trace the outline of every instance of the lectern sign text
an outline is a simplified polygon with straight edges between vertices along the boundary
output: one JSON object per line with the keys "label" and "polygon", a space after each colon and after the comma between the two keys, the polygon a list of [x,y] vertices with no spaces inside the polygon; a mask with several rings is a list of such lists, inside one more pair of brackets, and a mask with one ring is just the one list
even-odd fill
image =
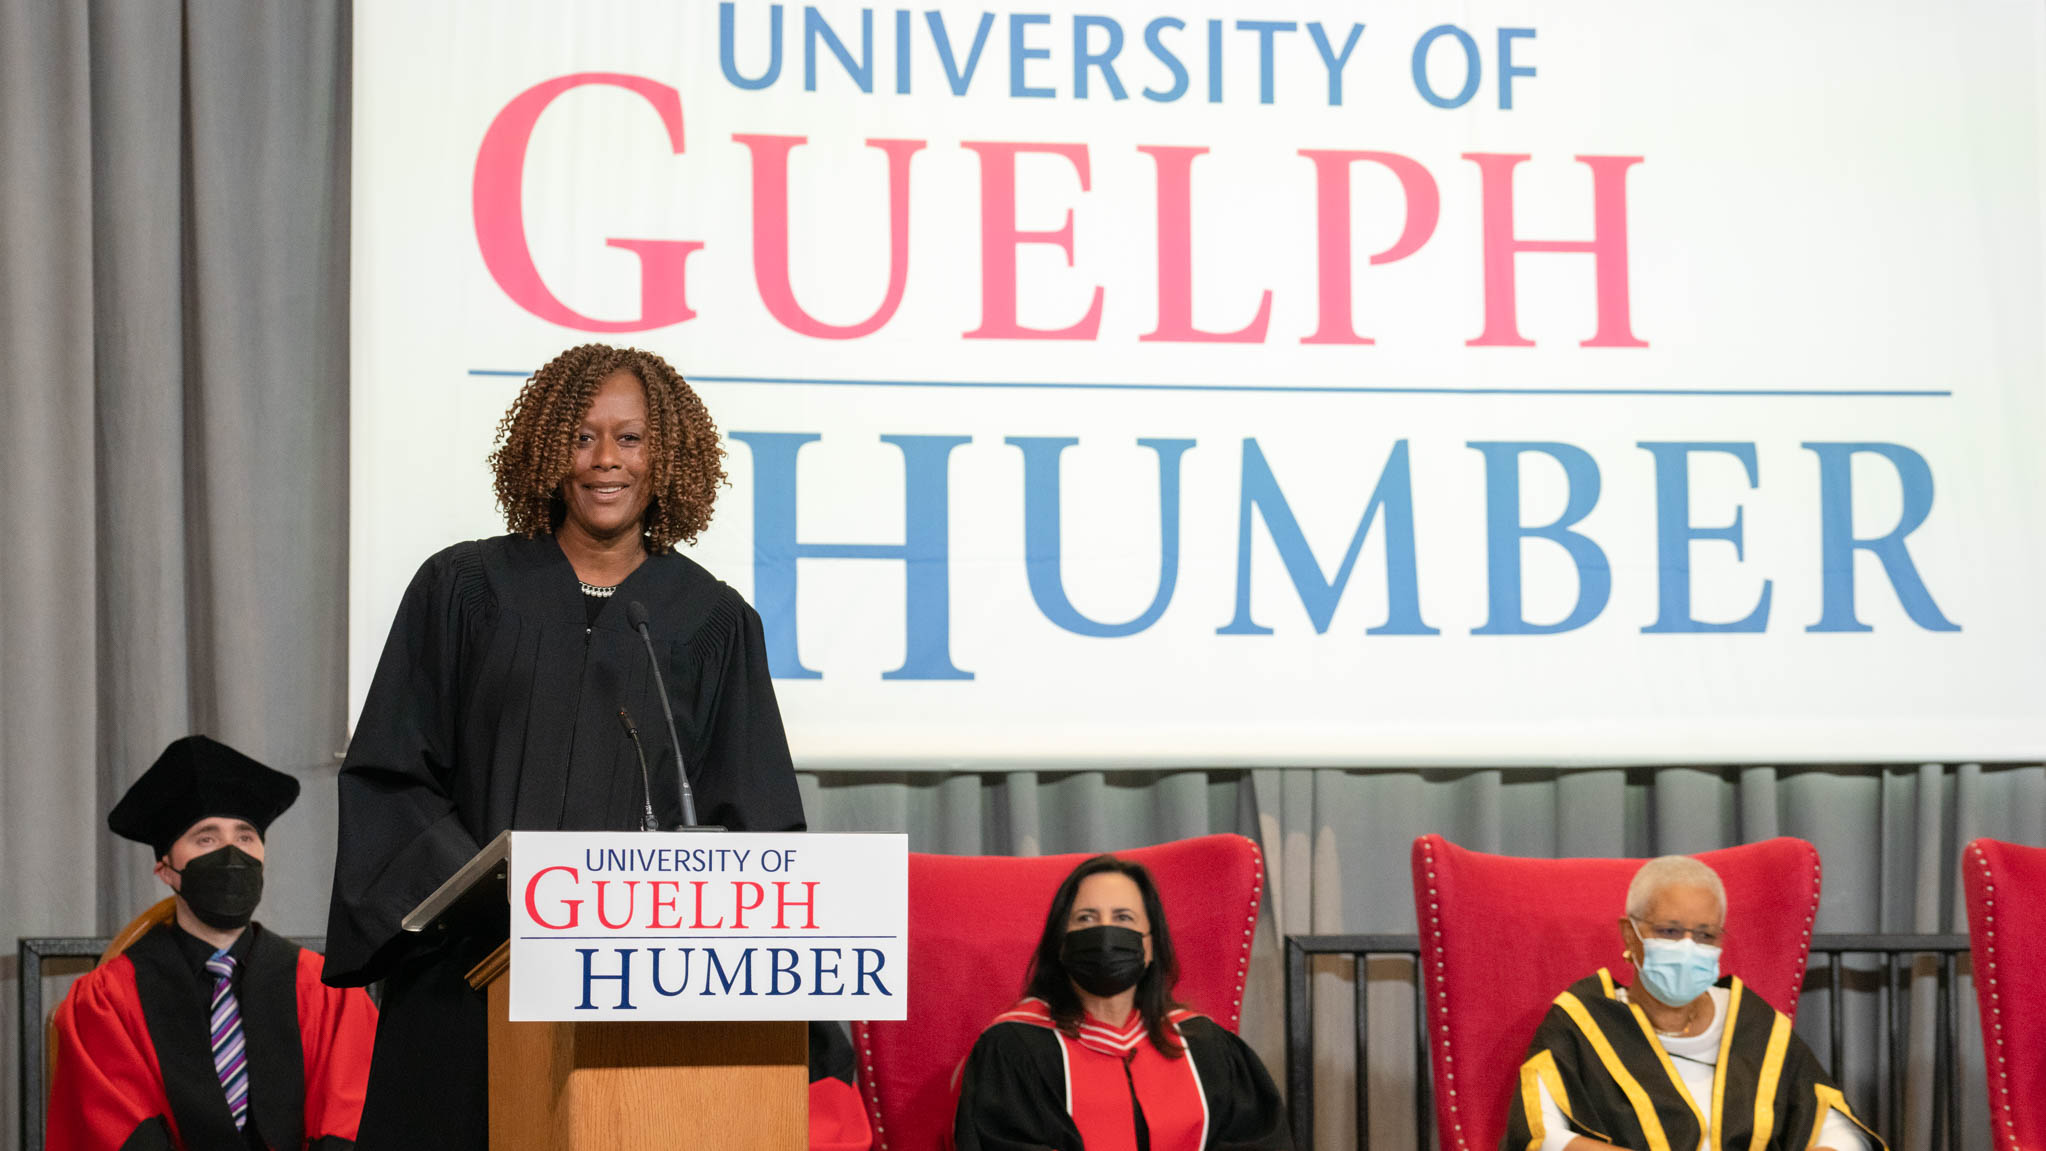
{"label": "lectern sign text", "polygon": [[906,1019],[906,836],[772,833],[515,832],[511,844],[511,1021],[591,1019],[718,1020]]}

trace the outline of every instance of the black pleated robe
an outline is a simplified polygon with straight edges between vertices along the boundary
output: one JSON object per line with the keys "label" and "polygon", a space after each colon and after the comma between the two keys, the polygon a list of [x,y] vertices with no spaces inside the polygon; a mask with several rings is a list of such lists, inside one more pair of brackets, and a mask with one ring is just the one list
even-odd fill
{"label": "black pleated robe", "polygon": [[637,726],[649,762],[653,804],[664,826],[680,820],[679,786],[645,646],[626,621],[631,600],[645,604],[702,822],[740,831],[803,830],[804,816],[769,673],[760,618],[740,595],[687,558],[672,552],[650,555],[592,620],[573,569],[552,537],[503,537],[454,545],[425,562],[404,595],[341,772],[338,850],[328,933],[327,981],[340,986],[385,980],[382,1014],[358,1146],[367,1151],[395,1148],[480,1149],[487,1141],[485,1000],[462,977],[500,939],[451,933],[408,935],[398,927],[402,918],[501,830],[637,830],[641,825],[643,773],[617,712],[625,708]]}
{"label": "black pleated robe", "polygon": [[[1185,1053],[1169,1060],[1144,1038],[1115,1052],[1097,1048],[1086,1032],[1105,1028],[1089,1019],[1079,1038],[1057,1031],[1039,999],[1026,999],[984,1030],[959,1073],[952,1146],[959,1151],[1290,1151],[1293,1146],[1280,1096],[1261,1062],[1242,1040],[1207,1017],[1182,1010],[1171,1017]],[[1141,1036],[1142,1020],[1133,1016],[1126,1031]],[[1099,1107],[1103,1100],[1119,1102],[1121,1107]]]}

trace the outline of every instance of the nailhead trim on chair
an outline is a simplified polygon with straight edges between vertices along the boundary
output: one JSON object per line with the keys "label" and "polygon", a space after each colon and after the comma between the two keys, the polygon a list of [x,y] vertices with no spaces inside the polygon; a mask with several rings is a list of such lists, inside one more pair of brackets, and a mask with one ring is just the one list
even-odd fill
{"label": "nailhead trim on chair", "polygon": [[1453,1060],[1445,989],[1442,984],[1443,968],[1438,890],[1436,886],[1435,845],[1437,837],[1430,835],[1422,838],[1428,888],[1429,930],[1422,943],[1432,963],[1432,970],[1424,970],[1424,980],[1434,991],[1429,997],[1438,1017],[1441,1055],[1455,1147],[1469,1151],[1461,1123],[1461,1108],[1454,1083]]}
{"label": "nailhead trim on chair", "polygon": [[[1816,914],[1822,888],[1822,861],[1816,849],[1808,844],[1812,862],[1812,889],[1811,902],[1807,909],[1803,934],[1789,986],[1794,988],[1801,987],[1809,965],[1809,955]],[[1789,1006],[1794,1016],[1796,1006],[1794,1002]]]}
{"label": "nailhead trim on chair", "polygon": [[866,1022],[854,1021],[851,1027],[856,1048],[864,1057],[860,1085],[866,1101],[870,1121],[874,1129],[876,1144],[882,1151],[887,1151],[888,1145],[880,1119],[880,1107],[871,1054],[871,1040]]}
{"label": "nailhead trim on chair", "polygon": [[1261,896],[1265,878],[1262,860],[1262,853],[1255,841],[1250,841],[1254,871],[1253,888],[1239,964],[1239,974],[1235,993],[1236,1027],[1231,1030],[1241,1030],[1242,1002],[1251,959],[1251,951],[1255,928],[1261,904]]}
{"label": "nailhead trim on chair", "polygon": [[1978,844],[1970,843],[1969,853],[1982,874],[1984,909],[1981,934],[1987,970],[1974,973],[1979,986],[1987,988],[1995,1050],[1995,1075],[1998,1085],[1994,1099],[2000,1102],[1999,1116],[2007,1142],[2015,1149],[2019,1146],[2011,1115],[2009,1072],[2004,1050],[2005,1043],[2000,1016],[2000,993],[1995,941],[1995,889],[1988,859]]}

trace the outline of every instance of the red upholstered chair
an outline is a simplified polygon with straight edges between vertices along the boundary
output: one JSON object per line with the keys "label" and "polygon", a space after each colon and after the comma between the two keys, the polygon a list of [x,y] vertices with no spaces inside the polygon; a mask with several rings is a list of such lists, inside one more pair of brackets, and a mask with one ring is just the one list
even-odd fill
{"label": "red upholstered chair", "polygon": [[[883,1151],[937,1151],[952,1129],[952,1075],[988,1022],[1017,1000],[1055,890],[1086,854],[1033,857],[969,857],[911,853],[908,871],[908,1019],[904,1022],[859,1022],[852,1025],[861,1081],[875,1132],[875,1146]],[[1253,842],[1239,835],[1214,835],[1114,853],[1150,869],[1159,888],[1181,967],[1177,998],[1232,1031],[1238,1026],[1263,878],[1260,853]]]}
{"label": "red upholstered chair", "polygon": [[2046,953],[2040,941],[2046,934],[2046,850],[1987,839],[1975,839],[1963,849],[1962,866],[1972,950],[1974,983],[1982,1020],[1992,1128],[1997,1151],[2014,1151],[2046,1145]]}
{"label": "red upholstered chair", "polygon": [[[1520,859],[1469,851],[1431,834],[1415,840],[1412,852],[1413,881],[1428,1007],[1438,1129],[1444,1151],[1493,1151],[1503,1138],[1512,1085],[1533,1033],[1556,994],[1603,965],[1620,983],[1632,983],[1633,971],[1623,955],[1616,921],[1624,914],[1626,888],[1643,859]],[[1794,1015],[1807,961],[1821,882],[1817,851],[1803,840],[1779,838],[1698,855],[1722,877],[1730,910],[1722,971],[1736,975],[1777,1009]]]}

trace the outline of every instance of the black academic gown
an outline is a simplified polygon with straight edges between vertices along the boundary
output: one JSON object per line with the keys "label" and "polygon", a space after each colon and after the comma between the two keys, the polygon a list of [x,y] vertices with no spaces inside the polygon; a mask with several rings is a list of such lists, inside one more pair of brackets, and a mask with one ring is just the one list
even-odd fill
{"label": "black academic gown", "polygon": [[1290,1151],[1292,1145],[1280,1096],[1260,1061],[1242,1040],[1205,1016],[1178,1010],[1170,1018],[1185,1053],[1174,1059],[1159,1052],[1143,1031],[1141,1018],[1133,1015],[1119,1035],[1090,1019],[1075,1036],[1056,1030],[1041,1000],[1026,999],[998,1018],[977,1040],[960,1073],[952,1145],[959,1151]]}
{"label": "black academic gown", "polygon": [[650,555],[592,619],[572,568],[552,537],[503,537],[454,545],[425,562],[404,595],[341,772],[339,843],[328,933],[327,979],[338,986],[385,980],[382,1015],[359,1143],[366,1151],[396,1148],[479,1149],[488,1137],[484,999],[462,977],[499,940],[447,931],[427,938],[401,932],[400,919],[501,830],[633,830],[641,827],[642,772],[617,712],[628,710],[645,746],[656,814],[668,826],[680,820],[679,788],[645,648],[626,620],[631,600],[645,604],[702,822],[736,830],[803,830],[801,802],[769,675],[760,618],[741,596],[689,559],[673,552]]}
{"label": "black academic gown", "polygon": [[1626,1148],[1698,1147],[1704,1120],[1713,1123],[1717,1147],[1803,1151],[1829,1111],[1837,1111],[1865,1131],[1877,1151],[1885,1145],[1850,1109],[1841,1091],[1784,1016],[1733,976],[1719,981],[1730,992],[1713,1100],[1693,1101],[1642,1009],[1621,999],[1610,972],[1603,968],[1559,994],[1536,1032],[1514,1090],[1501,1151],[1539,1147],[1545,1137],[1538,1086],[1546,1083],[1574,1133]]}

